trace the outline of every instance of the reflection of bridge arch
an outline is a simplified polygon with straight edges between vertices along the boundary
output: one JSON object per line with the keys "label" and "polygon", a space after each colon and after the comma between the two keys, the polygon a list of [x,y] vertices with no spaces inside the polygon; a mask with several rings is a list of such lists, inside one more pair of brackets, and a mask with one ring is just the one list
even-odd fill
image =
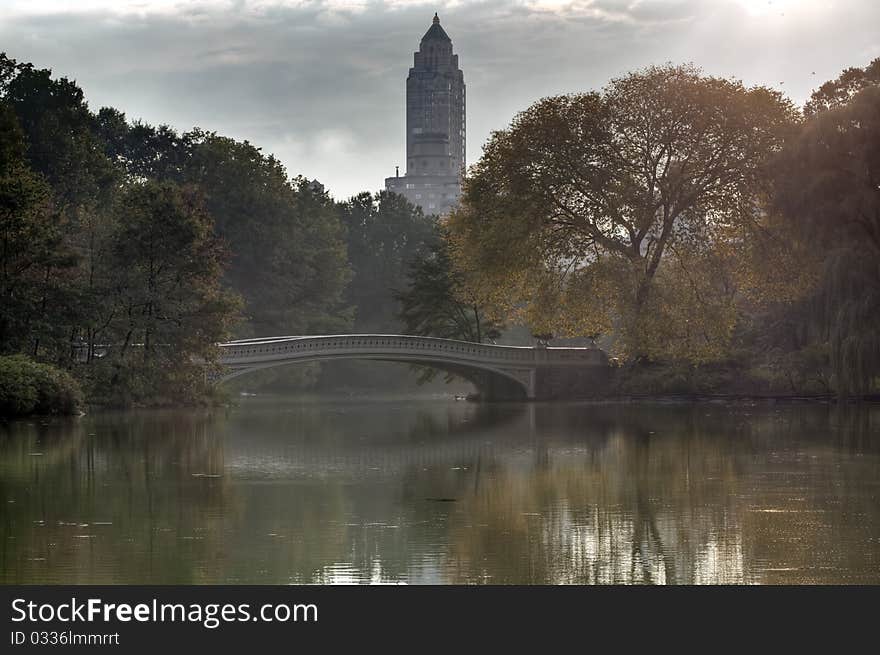
{"label": "reflection of bridge arch", "polygon": [[604,352],[594,348],[539,348],[492,345],[419,336],[358,334],[360,335],[293,336],[243,340],[220,344],[221,353],[220,362],[227,369],[220,381],[237,377],[252,371],[289,364],[338,359],[356,359],[406,363],[428,366],[458,375],[472,382],[487,399],[520,399],[542,397],[542,380],[547,378],[546,372],[564,369],[571,371],[589,369],[595,370],[607,368]]}

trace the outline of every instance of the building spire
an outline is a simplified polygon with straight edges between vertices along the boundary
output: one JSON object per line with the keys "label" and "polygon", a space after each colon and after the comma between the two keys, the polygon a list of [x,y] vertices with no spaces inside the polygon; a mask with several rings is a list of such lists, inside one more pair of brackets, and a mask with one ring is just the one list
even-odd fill
{"label": "building spire", "polygon": [[452,42],[452,41],[441,26],[438,14],[435,12],[431,25],[423,37],[422,41],[435,39]]}

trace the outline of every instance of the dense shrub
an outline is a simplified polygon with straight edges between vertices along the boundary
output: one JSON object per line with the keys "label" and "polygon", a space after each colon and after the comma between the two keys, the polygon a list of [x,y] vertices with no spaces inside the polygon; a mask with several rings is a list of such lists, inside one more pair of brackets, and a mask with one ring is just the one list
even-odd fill
{"label": "dense shrub", "polygon": [[647,396],[692,396],[707,395],[768,396],[775,397],[828,395],[833,389],[828,372],[827,348],[810,347],[791,353],[769,353],[763,357],[739,362],[733,361],[696,366],[681,362],[642,362],[618,369],[615,376],[614,393],[622,395]]}
{"label": "dense shrub", "polygon": [[664,363],[642,363],[620,369],[617,376],[616,392],[625,395],[676,395],[709,394],[718,393],[731,383],[731,372],[723,367],[708,365],[701,367],[682,362],[666,362]]}
{"label": "dense shrub", "polygon": [[82,393],[78,383],[67,372],[50,365],[35,362],[22,355],[0,357],[0,416],[7,417],[25,416],[31,414],[72,414],[78,411],[82,403]]}

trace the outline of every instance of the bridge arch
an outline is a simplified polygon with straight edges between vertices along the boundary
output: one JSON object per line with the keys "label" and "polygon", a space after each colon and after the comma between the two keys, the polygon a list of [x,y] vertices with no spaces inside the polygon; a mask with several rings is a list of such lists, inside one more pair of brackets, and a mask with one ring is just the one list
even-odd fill
{"label": "bridge arch", "polygon": [[607,356],[599,348],[562,347],[558,348],[503,346],[407,335],[354,334],[347,335],[291,336],[243,340],[219,344],[220,363],[225,369],[218,381],[226,380],[257,370],[296,363],[337,359],[357,359],[418,364],[453,373],[473,382],[484,398],[492,400],[549,399],[568,399],[594,397],[603,393],[607,387],[611,372]]}
{"label": "bridge arch", "polygon": [[459,376],[471,382],[484,398],[496,400],[521,400],[534,397],[534,372],[531,348],[489,345],[452,340],[402,335],[364,335],[298,336],[243,340],[220,344],[221,354],[220,361],[226,370],[217,381],[223,382],[254,371],[300,363],[337,360],[367,360],[422,365]]}

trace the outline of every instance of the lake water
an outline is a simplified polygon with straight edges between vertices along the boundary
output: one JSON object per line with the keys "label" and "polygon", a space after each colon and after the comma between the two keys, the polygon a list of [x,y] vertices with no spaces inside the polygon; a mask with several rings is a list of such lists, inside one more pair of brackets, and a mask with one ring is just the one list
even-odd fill
{"label": "lake water", "polygon": [[0,424],[0,582],[10,583],[880,583],[880,407],[838,408],[823,405],[675,404],[565,404],[479,405],[440,398],[361,401],[272,399],[247,397],[233,410],[97,413],[74,419],[37,420]]}

